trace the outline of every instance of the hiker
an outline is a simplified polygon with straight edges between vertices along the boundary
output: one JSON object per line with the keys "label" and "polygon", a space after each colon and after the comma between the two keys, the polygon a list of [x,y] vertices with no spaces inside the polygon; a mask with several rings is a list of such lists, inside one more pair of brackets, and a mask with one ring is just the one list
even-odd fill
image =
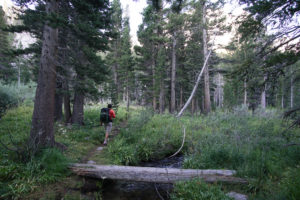
{"label": "hiker", "polygon": [[112,108],[112,104],[108,104],[107,108],[103,108],[101,109],[100,118],[100,125],[101,127],[104,122],[105,132],[105,139],[103,144],[106,145],[107,145],[109,134],[111,132],[112,128],[112,118],[116,118],[114,110]]}

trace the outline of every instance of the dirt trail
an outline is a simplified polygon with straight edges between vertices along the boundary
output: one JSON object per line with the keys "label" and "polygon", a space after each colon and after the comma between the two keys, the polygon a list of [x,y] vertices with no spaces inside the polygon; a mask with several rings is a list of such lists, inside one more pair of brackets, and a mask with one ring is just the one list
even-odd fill
{"label": "dirt trail", "polygon": [[[96,155],[98,156],[103,153],[103,149],[104,149],[108,146],[101,144],[98,145],[84,156],[81,160],[80,163],[86,163],[95,164],[93,160],[90,159],[92,158]],[[109,136],[109,143],[112,142],[113,138],[119,134],[121,129],[125,128],[127,125],[127,121],[124,121],[119,124],[115,126],[113,123],[113,127],[111,132]],[[105,163],[101,163],[97,162],[97,164],[103,164]],[[102,128],[104,129],[103,125]]]}

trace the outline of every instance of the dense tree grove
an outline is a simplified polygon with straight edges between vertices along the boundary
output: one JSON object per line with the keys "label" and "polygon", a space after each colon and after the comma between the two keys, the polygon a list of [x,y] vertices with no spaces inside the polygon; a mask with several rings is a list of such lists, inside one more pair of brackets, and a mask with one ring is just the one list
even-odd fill
{"label": "dense tree grove", "polygon": [[[158,199],[187,200],[210,199],[228,199],[237,195],[259,200],[300,199],[300,0],[92,0],[0,0],[0,199]],[[183,169],[203,169],[203,176],[187,178],[186,173],[193,174]],[[139,14],[141,21],[135,28],[132,22],[138,11],[132,5],[142,5],[143,9]],[[127,183],[129,175],[133,181],[141,182],[141,177],[150,182],[149,187],[144,183],[135,188],[132,183]],[[173,187],[161,187],[160,181],[172,182]],[[169,167],[179,168],[170,180]],[[158,167],[162,169],[138,168],[139,165]],[[98,179],[116,179],[116,181],[94,181]],[[179,177],[184,177],[185,181],[173,182]],[[92,178],[79,178],[75,175]]]}
{"label": "dense tree grove", "polygon": [[8,81],[10,80],[11,74],[13,70],[12,69],[8,67],[9,59],[7,58],[8,56],[8,52],[10,48],[10,45],[9,36],[7,32],[3,31],[6,27],[7,25],[6,20],[6,16],[4,11],[0,5],[0,71],[1,69],[0,76],[1,80]]}
{"label": "dense tree grove", "polygon": [[[299,11],[299,1],[278,1],[240,0],[239,3],[246,5],[244,14],[237,19],[235,23],[228,25],[222,9],[224,1],[193,0],[179,1],[148,1],[143,13],[143,21],[137,33],[139,44],[133,47],[131,39],[128,13],[124,12],[119,0],[107,1],[60,1],[50,0],[44,2],[36,1],[34,9],[24,9],[18,14],[23,23],[5,28],[5,19],[3,10],[0,15],[1,37],[1,79],[6,82],[10,69],[15,69],[15,61],[6,62],[4,54],[12,56],[15,60],[20,58],[30,60],[26,68],[27,78],[37,82],[37,89],[31,135],[31,139],[35,145],[54,145],[53,125],[56,120],[79,125],[84,125],[84,103],[91,101],[111,101],[116,109],[121,102],[126,103],[128,111],[130,104],[148,106],[158,113],[177,113],[188,99],[195,84],[198,75],[210,50],[211,54],[200,82],[200,87],[196,90],[189,107],[191,114],[208,113],[217,108],[233,108],[241,104],[251,109],[271,107],[296,109],[299,105],[299,26],[295,25]],[[10,49],[7,31],[14,32],[30,32],[37,41],[26,49]],[[214,42],[216,37],[229,31],[233,28],[235,36],[233,40],[226,48],[226,54],[219,54]],[[15,1],[21,5],[27,5],[34,1]],[[277,30],[271,33],[269,29]]]}

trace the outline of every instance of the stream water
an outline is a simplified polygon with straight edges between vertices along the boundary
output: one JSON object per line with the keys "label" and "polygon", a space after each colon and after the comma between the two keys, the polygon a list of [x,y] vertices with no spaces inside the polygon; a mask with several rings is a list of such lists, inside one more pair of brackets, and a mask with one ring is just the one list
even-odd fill
{"label": "stream water", "polygon": [[[135,182],[113,181],[103,181],[102,194],[104,200],[158,200],[165,199],[165,200],[169,199],[169,193],[172,191],[173,187],[171,184],[161,184],[149,183]],[[162,160],[142,163],[138,166],[151,167],[174,168],[181,168],[183,160],[183,156],[177,156],[170,158],[166,158]]]}

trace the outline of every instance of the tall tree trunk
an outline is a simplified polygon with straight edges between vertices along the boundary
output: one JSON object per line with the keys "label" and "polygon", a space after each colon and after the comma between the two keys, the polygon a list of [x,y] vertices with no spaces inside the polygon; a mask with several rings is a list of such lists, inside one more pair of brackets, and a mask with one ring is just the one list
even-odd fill
{"label": "tall tree trunk", "polygon": [[193,98],[191,104],[191,114],[194,115],[195,109],[195,98]]}
{"label": "tall tree trunk", "polygon": [[61,121],[62,119],[62,106],[63,102],[62,89],[62,84],[61,80],[57,79],[56,89],[55,98],[55,105],[54,120],[57,121]]}
{"label": "tall tree trunk", "polygon": [[65,119],[65,123],[70,123],[71,121],[71,115],[72,117],[71,112],[70,100],[69,87],[68,82],[66,79],[63,83],[64,99],[64,109]]}
{"label": "tall tree trunk", "polygon": [[21,82],[21,68],[22,67],[18,66],[18,90],[20,88]]}
{"label": "tall tree trunk", "polygon": [[[30,142],[32,146],[33,144],[35,150],[40,147],[49,146],[53,146],[55,145],[53,124],[54,126],[54,100],[56,85],[56,61],[57,57],[58,35],[58,29],[51,27],[49,21],[44,25],[43,36],[43,41],[39,72],[33,113],[32,120],[32,125],[30,135]],[[45,6],[46,12],[48,15],[57,13],[57,0],[47,0]]]}
{"label": "tall tree trunk", "polygon": [[285,81],[281,80],[281,108],[284,109],[284,82]]}
{"label": "tall tree trunk", "polygon": [[199,108],[199,101],[197,97],[195,99],[195,108],[196,116],[198,114]]}
{"label": "tall tree trunk", "polygon": [[79,91],[75,91],[74,99],[73,110],[72,120],[72,124],[83,125],[84,117],[84,94],[83,94]]}
{"label": "tall tree trunk", "polygon": [[183,104],[183,89],[181,84],[180,89],[180,110],[182,108]]}
{"label": "tall tree trunk", "polygon": [[222,80],[221,75],[222,74],[218,73],[218,77],[219,87],[218,97],[219,101],[219,105],[217,106],[222,107],[223,105],[223,86],[222,88],[223,78]]}
{"label": "tall tree trunk", "polygon": [[156,82],[155,77],[156,79],[155,74],[156,76],[155,70],[155,66],[154,53],[154,49],[153,47],[152,56],[152,98],[153,110],[156,111],[156,103],[157,105],[156,98],[156,91],[155,93]]}
{"label": "tall tree trunk", "polygon": [[129,80],[128,73],[127,71],[126,82],[126,92],[127,106],[127,120],[129,116],[128,117],[129,111],[130,102],[129,91]]}
{"label": "tall tree trunk", "polygon": [[[266,84],[264,84],[263,89],[261,95],[261,107],[264,109],[266,109]],[[264,76],[264,82],[266,80],[266,76]]]}
{"label": "tall tree trunk", "polygon": [[[209,70],[208,65],[204,70],[204,113],[206,114],[210,112],[211,110],[210,92],[209,75]],[[203,25],[203,48],[204,60],[206,60],[207,55],[208,57],[207,38],[206,21],[206,6],[204,1],[203,6],[203,15],[202,19]]]}
{"label": "tall tree trunk", "polygon": [[281,100],[281,108],[284,109],[284,96],[282,91]]}
{"label": "tall tree trunk", "polygon": [[171,76],[171,113],[174,113],[175,111],[176,96],[175,92],[176,78],[176,42],[177,44],[176,38],[176,34],[175,32],[173,37],[172,54],[172,59]]}
{"label": "tall tree trunk", "polygon": [[[120,87],[118,83],[118,66],[116,63],[112,65],[113,81],[115,85],[116,88],[117,86],[116,90],[116,94],[115,95],[117,96],[117,100],[119,100],[119,97]],[[116,41],[115,44],[114,55],[115,59],[118,59],[118,41]]]}
{"label": "tall tree trunk", "polygon": [[160,115],[161,114],[165,113],[164,112],[165,107],[164,102],[165,104],[164,99],[165,99],[164,88],[164,82],[165,81],[161,80],[160,84],[160,88],[159,103],[160,108],[159,106]]}
{"label": "tall tree trunk", "polygon": [[244,82],[244,99],[243,104],[246,105],[247,105],[247,83],[245,79]]}
{"label": "tall tree trunk", "polygon": [[212,50],[210,50],[207,56],[207,58],[206,58],[201,71],[200,72],[198,76],[195,84],[190,96],[187,101],[183,107],[179,112],[176,117],[178,118],[181,117],[181,116],[186,108],[187,108],[195,94],[201,79],[201,77],[207,65],[209,57],[210,57],[211,51]]}
{"label": "tall tree trunk", "polygon": [[290,107],[293,108],[294,102],[294,90],[293,77],[291,77],[290,82]]}

